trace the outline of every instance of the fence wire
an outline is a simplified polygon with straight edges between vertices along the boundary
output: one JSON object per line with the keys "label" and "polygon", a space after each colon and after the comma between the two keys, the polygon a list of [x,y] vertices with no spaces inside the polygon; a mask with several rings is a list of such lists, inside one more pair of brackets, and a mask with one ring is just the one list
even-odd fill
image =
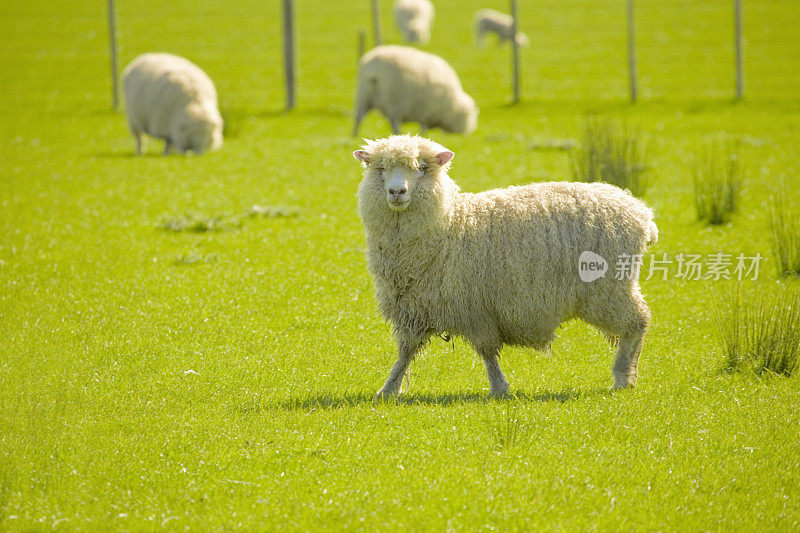
{"label": "fence wire", "polygon": [[[222,100],[246,107],[281,109],[284,105],[281,2],[202,0],[116,0],[116,30],[120,69],[141,52],[167,51],[188,57],[206,70],[217,84]],[[54,105],[66,98],[92,105],[104,99],[110,107],[111,90],[106,2],[102,0],[47,1],[35,3],[7,2],[0,6],[0,58],[4,73],[0,88],[1,106]],[[532,41],[520,54],[522,100],[627,100],[629,96],[626,5],[624,0],[544,0],[519,2],[519,27]],[[726,99],[735,96],[734,0],[637,0],[635,16],[638,72],[639,100]],[[353,99],[359,30],[372,32],[371,1],[316,2],[296,1],[297,106],[311,109],[322,105],[350,109]],[[745,98],[765,100],[792,100],[800,97],[800,10],[794,0],[743,0]],[[511,100],[511,49],[507,46],[475,47],[472,14],[488,6],[508,13],[508,2],[475,0],[435,0],[436,12],[431,42],[423,48],[446,58],[457,69],[465,87],[481,104]],[[383,42],[402,44],[402,37],[394,22],[391,0],[380,1]]]}

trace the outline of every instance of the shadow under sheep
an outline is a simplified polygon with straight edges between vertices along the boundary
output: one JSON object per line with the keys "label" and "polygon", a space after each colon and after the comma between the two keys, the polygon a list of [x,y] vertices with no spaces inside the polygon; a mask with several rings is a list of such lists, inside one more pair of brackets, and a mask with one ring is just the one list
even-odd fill
{"label": "shadow under sheep", "polygon": [[373,393],[347,393],[340,395],[327,394],[286,400],[278,403],[246,406],[239,407],[242,412],[254,412],[273,409],[289,411],[297,411],[315,409],[338,409],[358,406],[364,404],[381,404],[447,406],[472,403],[523,402],[563,403],[585,397],[612,396],[612,391],[604,387],[585,389],[568,389],[561,391],[541,391],[530,393],[523,391],[518,391],[501,398],[492,397],[485,392],[467,392],[436,394],[404,394],[392,399],[376,399]]}

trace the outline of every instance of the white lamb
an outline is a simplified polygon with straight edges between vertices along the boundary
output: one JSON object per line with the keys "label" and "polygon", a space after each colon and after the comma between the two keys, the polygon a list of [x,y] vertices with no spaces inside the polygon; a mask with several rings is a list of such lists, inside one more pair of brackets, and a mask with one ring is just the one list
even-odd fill
{"label": "white lamb", "polygon": [[638,268],[617,277],[612,273],[584,283],[578,266],[583,252],[595,253],[612,266],[619,260],[634,260],[658,234],[651,209],[625,191],[605,183],[540,183],[476,193],[462,193],[447,173],[453,153],[434,142],[421,137],[400,135],[368,142],[353,154],[366,168],[358,193],[359,212],[365,227],[368,267],[374,277],[379,311],[393,326],[399,357],[378,396],[396,395],[411,360],[434,334],[459,335],[466,339],[484,360],[492,395],[504,395],[509,387],[496,359],[505,344],[547,349],[559,324],[578,317],[619,341],[613,369],[615,389],[635,383],[639,353],[651,315],[638,287]]}
{"label": "white lamb", "polygon": [[187,59],[167,53],[147,53],[137,57],[123,70],[123,83],[129,127],[136,140],[136,152],[142,154],[144,134],[165,140],[165,155],[174,149],[181,153],[189,151],[200,153],[219,148],[222,143],[223,120],[218,109],[217,93],[212,81],[205,72]]}
{"label": "white lamb", "polygon": [[439,127],[451,133],[471,133],[476,128],[478,111],[473,99],[463,91],[459,78],[453,68],[441,57],[409,47],[393,45],[375,47],[363,56],[360,62],[353,137],[357,135],[360,122],[371,109],[378,109],[387,117],[395,134],[399,132],[400,125],[405,122],[419,122],[423,133],[429,128]]}
{"label": "white lamb", "polygon": [[[492,9],[482,9],[477,11],[474,18],[477,46],[483,46],[486,33],[493,33],[497,35],[499,44],[511,40],[512,35],[513,19],[511,16]],[[525,46],[529,44],[529,39],[525,34],[518,30],[516,34],[516,43],[520,46]]]}
{"label": "white lamb", "polygon": [[394,7],[395,11],[395,18],[398,26],[405,35],[406,40],[412,43],[427,44],[430,39],[430,32],[434,16],[434,5],[428,0],[397,0]]}

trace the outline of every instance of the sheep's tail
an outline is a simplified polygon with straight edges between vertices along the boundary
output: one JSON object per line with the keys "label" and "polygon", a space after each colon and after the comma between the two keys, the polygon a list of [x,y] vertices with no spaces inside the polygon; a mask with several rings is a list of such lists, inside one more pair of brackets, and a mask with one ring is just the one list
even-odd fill
{"label": "sheep's tail", "polygon": [[356,99],[355,104],[353,137],[357,136],[360,123],[371,108],[371,102],[377,80],[371,74],[367,73],[360,69]]}
{"label": "sheep's tail", "polygon": [[648,225],[647,241],[647,245],[654,244],[658,241],[659,232],[658,228],[655,223],[651,218]]}
{"label": "sheep's tail", "polygon": [[639,220],[639,227],[643,229],[645,245],[655,244],[658,240],[659,235],[659,231],[654,219],[654,214],[653,210],[638,198],[632,197],[636,206],[634,210],[641,217]]}

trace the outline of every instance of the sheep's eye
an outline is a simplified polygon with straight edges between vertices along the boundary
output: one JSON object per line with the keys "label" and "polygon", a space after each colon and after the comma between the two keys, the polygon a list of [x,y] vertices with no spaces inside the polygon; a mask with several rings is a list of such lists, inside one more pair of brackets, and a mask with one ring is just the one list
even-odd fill
{"label": "sheep's eye", "polygon": [[422,165],[419,166],[419,172],[423,173],[424,174],[427,170],[427,165],[422,164]]}

